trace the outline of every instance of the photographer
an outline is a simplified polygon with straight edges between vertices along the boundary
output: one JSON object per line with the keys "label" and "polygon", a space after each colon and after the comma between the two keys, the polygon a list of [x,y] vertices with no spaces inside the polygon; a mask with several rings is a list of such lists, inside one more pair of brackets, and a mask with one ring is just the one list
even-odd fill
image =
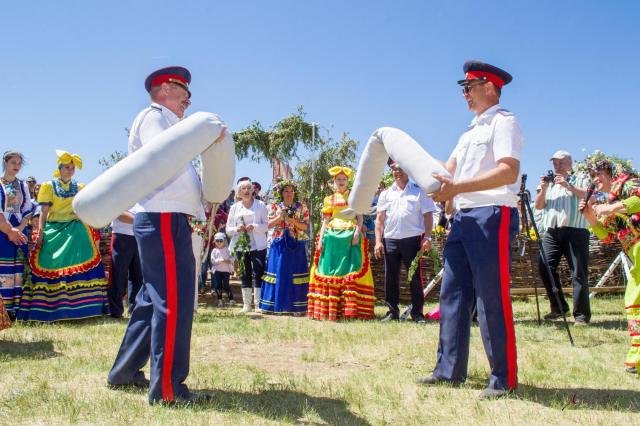
{"label": "photographer", "polygon": [[558,150],[550,159],[553,163],[554,170],[541,177],[538,193],[535,202],[535,209],[543,210],[542,226],[545,230],[542,243],[554,281],[558,290],[562,306],[558,306],[558,302],[553,294],[551,283],[546,266],[540,256],[539,261],[539,270],[549,298],[551,311],[544,319],[551,320],[560,318],[563,312],[568,312],[569,308],[561,289],[561,283],[556,268],[564,255],[572,271],[573,293],[573,314],[576,325],[588,325],[591,316],[589,298],[588,279],[589,233],[586,221],[579,211],[579,201],[585,197],[590,177],[572,174],[572,161],[571,154],[564,150]]}

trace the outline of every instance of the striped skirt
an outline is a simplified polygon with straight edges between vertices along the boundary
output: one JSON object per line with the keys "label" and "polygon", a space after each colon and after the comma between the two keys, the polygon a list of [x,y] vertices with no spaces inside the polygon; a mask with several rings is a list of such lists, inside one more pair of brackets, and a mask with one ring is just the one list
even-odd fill
{"label": "striped skirt", "polygon": [[107,284],[98,247],[99,234],[78,220],[66,222],[47,222],[44,229],[43,243],[30,254],[31,279],[24,283],[22,300],[18,314],[18,320],[48,322],[79,319],[108,314],[108,305],[106,292]]}
{"label": "striped skirt", "polygon": [[[22,287],[25,264],[28,254],[28,248],[27,244],[21,245],[16,245],[10,241],[5,233],[0,232],[0,297],[3,301],[6,312],[15,315],[20,303],[22,292]],[[19,226],[19,221],[15,216],[11,215],[8,221],[15,227]]]}
{"label": "striped skirt", "polygon": [[308,317],[314,319],[335,321],[341,319],[373,319],[375,299],[373,281],[368,253],[368,240],[361,237],[360,243],[356,245],[351,244],[353,229],[340,230],[326,229],[324,233],[322,254],[316,250],[313,264],[311,268],[308,299]]}
{"label": "striped skirt", "polygon": [[290,314],[303,313],[307,312],[307,296],[309,288],[309,276],[306,252],[306,241],[298,241],[290,235],[289,230],[285,228],[284,235],[273,240],[270,247],[266,270],[262,280],[262,289],[259,309],[266,313],[275,313]]}

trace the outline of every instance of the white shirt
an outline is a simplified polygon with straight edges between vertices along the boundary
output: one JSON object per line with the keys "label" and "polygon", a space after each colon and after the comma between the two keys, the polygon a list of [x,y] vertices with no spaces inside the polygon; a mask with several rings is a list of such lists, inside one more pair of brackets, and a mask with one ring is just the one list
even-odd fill
{"label": "white shirt", "polygon": [[268,215],[267,209],[264,203],[260,200],[254,199],[253,203],[250,208],[246,208],[241,200],[236,202],[232,205],[228,215],[226,226],[226,232],[231,238],[229,249],[233,252],[237,240],[239,236],[237,229],[239,225],[253,225],[254,229],[249,234],[251,242],[251,250],[261,250],[266,249],[267,245]]}
{"label": "white shirt", "polygon": [[[195,169],[192,164],[186,164],[182,170],[169,180],[139,201],[134,210],[140,212],[178,212],[190,215],[195,215],[201,200],[201,184]],[[156,136],[181,120],[166,107],[156,103],[152,104],[140,112],[134,121],[129,134],[129,153],[134,152],[152,140]]]}
{"label": "white shirt", "polygon": [[221,272],[232,272],[232,267],[231,263],[224,262],[224,260],[230,260],[230,251],[226,246],[222,248],[214,247],[211,252],[211,271],[214,272],[218,271]]}
{"label": "white shirt", "polygon": [[[518,123],[514,115],[498,105],[494,105],[483,113],[472,120],[468,130],[461,136],[457,145],[450,157],[455,158],[457,166],[454,177],[454,181],[469,179],[483,174],[496,167],[498,160],[509,157],[520,161],[524,139]],[[454,200],[456,209],[498,205],[516,207],[520,183],[520,177],[514,184],[501,186],[487,190],[463,193],[456,196]]]}
{"label": "white shirt", "polygon": [[116,234],[122,234],[132,236],[134,235],[133,230],[133,224],[126,223],[116,218],[111,224],[112,232],[112,233]]}
{"label": "white shirt", "polygon": [[408,181],[404,189],[400,189],[394,181],[391,187],[381,193],[378,199],[377,211],[385,211],[384,238],[396,239],[400,239],[418,236],[425,232],[424,225],[424,214],[437,210],[434,203],[416,184]]}

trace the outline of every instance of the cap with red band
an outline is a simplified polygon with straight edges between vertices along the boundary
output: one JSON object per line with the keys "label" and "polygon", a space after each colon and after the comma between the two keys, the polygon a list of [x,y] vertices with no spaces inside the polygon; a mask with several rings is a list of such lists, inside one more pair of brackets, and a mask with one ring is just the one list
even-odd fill
{"label": "cap with red band", "polygon": [[512,81],[512,76],[507,72],[497,67],[480,61],[466,61],[463,67],[463,70],[465,74],[465,80],[458,80],[458,84],[463,85],[468,84],[470,80],[479,79],[487,80],[493,83],[496,87],[501,88]]}
{"label": "cap with red band", "polygon": [[192,97],[189,89],[189,85],[191,81],[191,74],[186,68],[178,66],[173,66],[160,69],[153,72],[145,79],[145,88],[149,93],[153,87],[157,87],[164,83],[174,83],[183,87],[188,93],[189,97]]}

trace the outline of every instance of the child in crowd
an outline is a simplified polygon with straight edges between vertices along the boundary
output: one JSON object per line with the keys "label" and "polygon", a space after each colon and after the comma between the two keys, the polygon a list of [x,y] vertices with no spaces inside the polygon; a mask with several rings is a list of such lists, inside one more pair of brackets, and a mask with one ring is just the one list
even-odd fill
{"label": "child in crowd", "polygon": [[226,234],[219,232],[215,234],[214,239],[215,245],[211,252],[212,287],[215,291],[218,299],[218,307],[223,307],[222,294],[223,291],[227,292],[229,305],[235,305],[232,292],[229,285],[230,273],[232,272],[233,266],[229,250],[226,244]]}

